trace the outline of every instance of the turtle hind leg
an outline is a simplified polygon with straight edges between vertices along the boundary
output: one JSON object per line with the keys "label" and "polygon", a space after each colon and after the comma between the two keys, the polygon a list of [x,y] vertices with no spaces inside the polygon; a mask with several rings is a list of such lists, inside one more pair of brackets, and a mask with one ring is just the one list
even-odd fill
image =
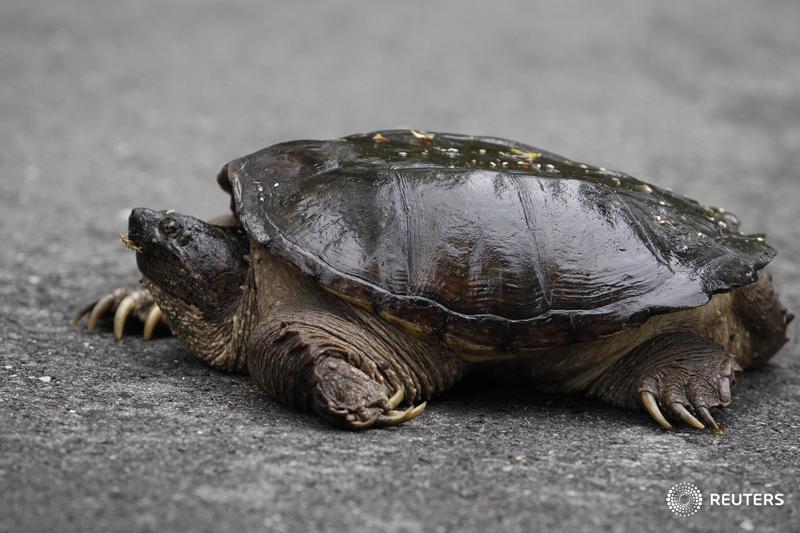
{"label": "turtle hind leg", "polygon": [[463,363],[443,353],[439,349],[403,335],[397,330],[373,317],[318,310],[299,310],[292,312],[283,311],[258,326],[251,336],[248,352],[248,368],[252,377],[276,399],[314,413],[332,424],[354,430],[401,424],[419,416],[431,396],[450,387],[461,376]]}
{"label": "turtle hind leg", "polygon": [[699,429],[709,426],[717,432],[722,432],[708,410],[727,407],[731,401],[731,388],[735,383],[735,372],[742,370],[735,358],[720,345],[704,337],[688,332],[669,332],[654,337],[639,345],[617,361],[588,388],[588,395],[614,405],[631,408],[644,408],[659,424],[668,429],[673,429],[667,418],[683,422]]}
{"label": "turtle hind leg", "polygon": [[119,288],[100,297],[77,311],[71,321],[72,327],[77,327],[82,319],[88,315],[87,328],[89,332],[93,332],[99,321],[113,317],[113,333],[118,340],[123,337],[125,325],[131,316],[137,317],[144,326],[143,333],[144,340],[150,340],[156,332],[169,332],[168,327],[164,321],[162,312],[147,289],[140,287],[133,288]]}

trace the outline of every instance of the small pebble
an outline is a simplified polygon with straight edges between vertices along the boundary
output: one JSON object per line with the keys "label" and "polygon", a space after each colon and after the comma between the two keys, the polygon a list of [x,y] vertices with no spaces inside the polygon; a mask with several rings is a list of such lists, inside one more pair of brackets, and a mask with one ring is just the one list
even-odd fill
{"label": "small pebble", "polygon": [[38,378],[41,381],[47,383],[51,382],[52,379],[51,376],[42,376]]}

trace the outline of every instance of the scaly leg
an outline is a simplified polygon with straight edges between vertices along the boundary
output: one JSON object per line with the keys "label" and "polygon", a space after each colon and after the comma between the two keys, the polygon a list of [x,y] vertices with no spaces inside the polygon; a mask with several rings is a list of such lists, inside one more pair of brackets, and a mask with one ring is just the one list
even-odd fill
{"label": "scaly leg", "polygon": [[427,400],[432,396],[447,389],[462,375],[463,363],[441,349],[416,340],[374,317],[357,311],[307,310],[301,309],[282,313],[258,326],[252,336],[248,352],[248,368],[255,381],[277,399],[315,413],[326,421],[350,429],[364,429],[375,426],[397,425],[415,418],[424,410]]}
{"label": "scaly leg", "polygon": [[659,335],[643,343],[621,358],[590,386],[588,394],[614,405],[631,408],[642,407],[664,428],[673,429],[667,417],[682,421],[701,430],[707,425],[717,432],[722,432],[710,414],[709,409],[727,407],[731,401],[731,388],[735,382],[735,372],[742,370],[734,357],[721,346],[708,339],[689,332],[672,332]]}

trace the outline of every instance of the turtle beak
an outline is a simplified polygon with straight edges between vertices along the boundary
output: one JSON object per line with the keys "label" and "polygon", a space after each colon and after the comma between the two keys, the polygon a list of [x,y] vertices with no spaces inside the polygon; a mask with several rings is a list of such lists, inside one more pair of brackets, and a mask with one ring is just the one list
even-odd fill
{"label": "turtle beak", "polygon": [[129,216],[127,241],[141,251],[145,246],[147,242],[151,242],[156,235],[159,221],[162,218],[163,214],[153,210],[145,208],[134,208]]}

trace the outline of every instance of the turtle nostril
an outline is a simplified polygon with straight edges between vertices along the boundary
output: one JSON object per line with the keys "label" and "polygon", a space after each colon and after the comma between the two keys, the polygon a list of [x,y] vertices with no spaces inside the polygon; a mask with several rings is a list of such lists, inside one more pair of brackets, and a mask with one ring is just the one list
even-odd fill
{"label": "turtle nostril", "polygon": [[795,316],[793,313],[787,313],[785,318],[785,322],[787,325],[789,324],[794,320]]}

